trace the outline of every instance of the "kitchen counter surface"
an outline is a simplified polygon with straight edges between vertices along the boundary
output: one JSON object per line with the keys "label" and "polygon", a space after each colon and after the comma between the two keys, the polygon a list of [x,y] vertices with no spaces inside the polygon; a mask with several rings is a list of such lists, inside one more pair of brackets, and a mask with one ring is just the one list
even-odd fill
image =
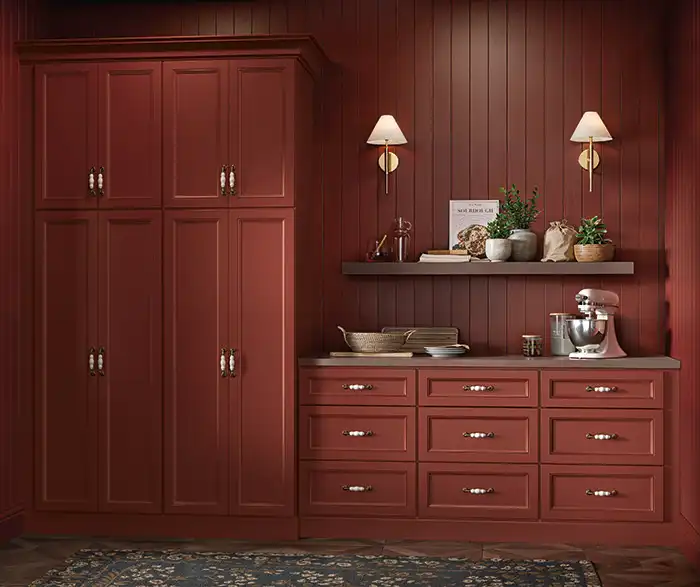
{"label": "kitchen counter surface", "polygon": [[415,355],[410,358],[342,357],[331,357],[327,355],[320,355],[315,357],[299,358],[299,367],[322,366],[348,367],[353,366],[380,367],[402,367],[415,368],[420,367],[443,368],[447,367],[476,368],[558,369],[637,369],[674,370],[680,368],[680,361],[666,356],[630,357],[615,359],[570,359],[566,357],[551,357],[526,358],[519,355],[481,357],[468,355],[457,358],[435,358],[424,355]]}

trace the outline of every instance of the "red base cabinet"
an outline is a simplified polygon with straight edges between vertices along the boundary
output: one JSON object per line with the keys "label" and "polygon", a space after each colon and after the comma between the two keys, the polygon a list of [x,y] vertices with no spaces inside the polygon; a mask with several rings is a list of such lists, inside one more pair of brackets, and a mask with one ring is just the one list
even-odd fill
{"label": "red base cabinet", "polygon": [[323,538],[413,539],[680,545],[682,524],[675,492],[678,474],[676,455],[677,403],[672,374],[660,371],[581,368],[559,371],[545,369],[407,368],[315,365],[315,359],[302,360],[299,374],[300,452],[300,536]]}
{"label": "red base cabinet", "polygon": [[[317,142],[314,137],[314,87],[325,58],[310,37],[268,37],[197,40],[147,39],[139,43],[47,41],[21,45],[26,94],[33,103],[34,132],[25,150],[35,155],[28,182],[34,191],[34,321],[35,393],[33,405],[34,453],[34,490],[25,526],[28,532],[231,537],[261,539],[297,537],[296,417],[296,355],[310,353],[321,339],[319,287],[307,277],[319,275],[321,266],[320,195],[312,176]],[[303,336],[297,332],[297,316],[304,316]]]}

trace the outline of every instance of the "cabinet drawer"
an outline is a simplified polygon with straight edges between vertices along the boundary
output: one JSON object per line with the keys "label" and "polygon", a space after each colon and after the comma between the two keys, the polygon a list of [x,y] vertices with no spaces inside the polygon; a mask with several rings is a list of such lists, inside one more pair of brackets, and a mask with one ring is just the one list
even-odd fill
{"label": "cabinet drawer", "polygon": [[663,465],[663,412],[659,410],[633,410],[615,411],[591,409],[587,410],[543,409],[541,432],[542,462],[583,463],[637,465]]}
{"label": "cabinet drawer", "polygon": [[538,465],[503,465],[421,464],[419,471],[419,516],[430,518],[536,519],[538,515]]}
{"label": "cabinet drawer", "polygon": [[542,503],[542,519],[551,520],[650,521],[663,521],[663,467],[611,466],[541,465]]}
{"label": "cabinet drawer", "polygon": [[599,370],[565,371],[543,371],[542,376],[542,405],[552,407],[651,408],[661,408],[663,404],[663,372],[637,370],[633,371],[615,371],[604,369]]}
{"label": "cabinet drawer", "polygon": [[419,460],[424,461],[494,462],[537,462],[537,409],[479,408],[475,409],[461,408],[419,408]]}
{"label": "cabinet drawer", "polygon": [[414,405],[416,389],[416,370],[401,369],[353,367],[347,368],[325,367],[323,368],[302,368],[299,372],[299,404],[322,405]]}
{"label": "cabinet drawer", "polygon": [[299,496],[300,504],[300,515],[305,516],[390,516],[415,517],[416,513],[416,467],[414,463],[335,462],[329,461],[321,462],[305,461],[299,464],[300,484]]}
{"label": "cabinet drawer", "polygon": [[387,460],[398,461],[415,460],[415,408],[395,407],[319,407],[303,406],[299,412],[300,444],[300,458],[311,459]]}
{"label": "cabinet drawer", "polygon": [[419,374],[419,401],[421,405],[438,406],[537,406],[538,371],[488,371],[469,369],[420,369]]}

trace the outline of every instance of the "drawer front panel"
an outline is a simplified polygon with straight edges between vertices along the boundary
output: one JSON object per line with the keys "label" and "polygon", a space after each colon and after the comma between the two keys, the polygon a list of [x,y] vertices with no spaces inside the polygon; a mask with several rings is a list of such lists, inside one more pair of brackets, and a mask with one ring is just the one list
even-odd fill
{"label": "drawer front panel", "polygon": [[462,519],[468,518],[493,519],[536,519],[538,515],[538,465],[492,465],[436,464],[421,464],[419,470],[419,517]]}
{"label": "drawer front panel", "polygon": [[299,504],[301,516],[391,516],[412,517],[416,516],[416,467],[414,463],[379,463],[357,462],[320,462],[306,461],[300,463],[299,473],[300,479]]}
{"label": "drawer front panel", "polygon": [[593,370],[575,371],[542,371],[542,405],[550,407],[630,408],[661,408],[663,404],[663,373],[650,371],[614,371],[605,369]]}
{"label": "drawer front panel", "polygon": [[537,406],[538,375],[537,371],[482,371],[471,369],[420,369],[419,374],[419,401],[421,405],[432,406]]}
{"label": "drawer front panel", "polygon": [[334,367],[324,367],[322,368],[301,368],[299,372],[299,402],[303,405],[414,405],[416,394],[416,370],[363,367],[338,368]]}
{"label": "drawer front panel", "polygon": [[554,465],[541,465],[542,503],[542,519],[551,520],[627,521],[663,521],[663,467],[646,467]]}
{"label": "drawer front panel", "polygon": [[419,460],[425,461],[490,462],[537,462],[537,419],[538,413],[536,409],[481,408],[474,409],[458,408],[420,408],[419,417]]}
{"label": "drawer front panel", "polygon": [[300,455],[303,459],[360,460],[383,460],[404,461],[415,460],[415,408],[361,407],[316,407],[304,406],[299,409]]}
{"label": "drawer front panel", "polygon": [[663,412],[659,410],[627,410],[621,411],[591,410],[543,409],[541,432],[542,462],[614,464],[633,465],[663,465]]}

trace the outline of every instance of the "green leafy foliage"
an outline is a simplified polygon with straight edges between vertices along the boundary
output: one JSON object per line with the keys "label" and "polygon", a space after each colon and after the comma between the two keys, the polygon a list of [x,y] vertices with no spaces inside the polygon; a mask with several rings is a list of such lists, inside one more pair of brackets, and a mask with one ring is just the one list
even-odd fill
{"label": "green leafy foliage", "polygon": [[583,218],[577,232],[578,243],[576,244],[587,245],[604,244],[612,242],[604,236],[607,234],[606,226],[603,222],[603,219],[598,216],[594,216],[588,219]]}
{"label": "green leafy foliage", "polygon": [[510,188],[501,187],[500,191],[504,196],[504,200],[501,206],[501,211],[507,218],[511,229],[528,229],[540,212],[537,208],[536,202],[540,195],[536,186],[532,191],[532,197],[521,199],[520,192],[514,183]]}
{"label": "green leafy foliage", "polygon": [[507,239],[511,233],[512,227],[509,218],[503,213],[499,212],[494,219],[486,225],[487,234],[489,239]]}

